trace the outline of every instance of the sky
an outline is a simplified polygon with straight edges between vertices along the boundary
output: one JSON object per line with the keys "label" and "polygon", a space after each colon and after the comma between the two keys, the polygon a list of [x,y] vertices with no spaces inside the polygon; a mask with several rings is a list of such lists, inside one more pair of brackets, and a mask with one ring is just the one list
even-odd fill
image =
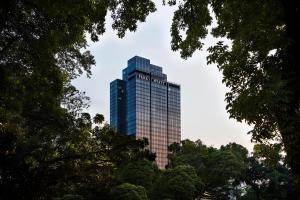
{"label": "sky", "polygon": [[106,32],[100,37],[98,42],[94,43],[90,41],[88,49],[94,56],[96,61],[96,65],[92,67],[92,76],[89,80],[84,74],[72,83],[80,90],[85,91],[87,96],[91,99],[90,106],[87,111],[93,116],[97,113],[103,114],[107,122],[109,122],[109,85],[111,81],[118,78],[122,78],[122,70],[127,66],[127,60],[136,55],[149,59],[152,64],[163,67],[163,71],[168,77],[168,81],[175,82],[181,85],[181,139],[189,139],[194,141],[200,139],[204,144],[218,148],[231,142],[235,142],[248,148],[252,152],[253,145],[250,141],[251,137],[246,133],[252,129],[247,124],[238,122],[234,119],[229,119],[229,115],[226,111],[225,94],[228,90],[222,82],[222,74],[215,65],[207,65],[206,59],[207,53],[205,49],[219,41],[211,36],[209,36],[203,41],[205,45],[203,51],[196,51],[192,57],[186,60],[180,58],[179,52],[172,52],[170,44],[170,28],[175,7],[163,6],[157,4],[157,11],[149,15],[144,23],[139,23],[136,32],[127,32],[125,37],[121,39],[117,37],[116,32],[111,29],[111,19],[107,15],[106,28]]}

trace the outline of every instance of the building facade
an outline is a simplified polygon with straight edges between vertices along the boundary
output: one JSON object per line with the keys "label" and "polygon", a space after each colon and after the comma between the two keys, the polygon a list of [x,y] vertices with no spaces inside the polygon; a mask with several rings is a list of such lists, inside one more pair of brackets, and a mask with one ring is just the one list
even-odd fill
{"label": "building facade", "polygon": [[117,131],[123,134],[133,135],[137,138],[148,138],[150,150],[156,154],[156,162],[159,168],[164,168],[168,163],[168,145],[169,145],[175,142],[180,142],[181,134],[181,128],[180,93],[180,85],[173,83],[167,81],[167,75],[162,72],[162,67],[151,64],[149,59],[136,56],[128,60],[128,65],[123,71],[123,80],[117,79],[110,83],[110,124]]}

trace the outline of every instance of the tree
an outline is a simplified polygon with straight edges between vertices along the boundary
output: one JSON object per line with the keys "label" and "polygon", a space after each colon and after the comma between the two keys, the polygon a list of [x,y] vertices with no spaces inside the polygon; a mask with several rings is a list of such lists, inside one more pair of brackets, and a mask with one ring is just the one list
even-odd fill
{"label": "tree", "polygon": [[148,200],[148,198],[145,189],[141,186],[137,186],[132,184],[126,183],[123,184],[118,186],[113,190],[113,199],[116,200],[125,200],[123,199],[130,200]]}
{"label": "tree", "polygon": [[[90,36],[92,41],[97,41],[99,35],[104,34],[105,17],[108,11],[112,14],[113,21],[113,28],[117,30],[120,37],[124,36],[126,30],[135,31],[139,21],[144,21],[148,14],[155,11],[154,3],[148,0],[144,1],[106,1],[80,0],[75,3],[68,1],[14,0],[10,1],[1,1],[0,6],[1,17],[0,22],[0,160],[1,164],[0,173],[0,199],[51,199],[56,197],[75,198],[82,193],[87,198],[108,190],[106,186],[110,184],[112,170],[116,165],[120,165],[122,159],[138,159],[150,153],[139,148],[146,144],[143,140],[135,142],[131,139],[116,139],[119,143],[108,143],[112,137],[119,138],[111,134],[112,130],[106,127],[102,128],[98,127],[92,128],[92,121],[90,115],[81,112],[88,104],[88,99],[71,84],[71,80],[84,73],[91,75],[91,66],[95,64],[94,58],[86,48],[86,35]],[[98,123],[103,121],[103,117],[99,116],[94,121]],[[114,155],[107,149],[115,150]],[[122,143],[123,147],[117,146]],[[99,147],[99,143],[104,146]]]}
{"label": "tree", "polygon": [[235,192],[237,186],[238,188],[242,182],[241,178],[247,166],[244,160],[231,151],[229,150],[221,150],[211,153],[209,156],[206,165],[206,169],[204,170],[204,174],[202,174],[203,179],[206,187],[205,186],[206,191],[210,194],[210,196],[216,199],[228,199],[231,194]]}
{"label": "tree", "polygon": [[[1,193],[1,198],[7,199],[14,198],[21,199],[54,198],[68,191],[66,198],[75,197],[85,190],[85,186],[93,183],[94,194],[100,193],[99,188],[103,188],[107,191],[107,187],[97,187],[103,183],[110,184],[112,166],[121,166],[123,157],[130,160],[139,159],[144,156],[154,158],[149,152],[134,147],[141,145],[145,145],[145,141],[134,143],[119,139],[118,143],[111,143],[110,128],[92,128],[92,121],[89,115],[80,112],[87,104],[88,99],[71,84],[71,80],[85,72],[89,76],[91,67],[95,62],[89,51],[85,51],[87,33],[94,42],[104,31],[105,17],[109,10],[112,15],[114,28],[120,37],[124,36],[126,30],[135,31],[137,22],[143,22],[148,14],[155,11],[154,3],[150,0],[138,0],[134,1],[122,0],[103,1],[81,0],[75,4],[67,1],[52,2],[43,0],[13,0],[1,2],[0,37],[0,155],[1,162],[0,179],[1,190],[7,190]],[[240,121],[244,120],[253,125],[252,135],[254,140],[261,141],[278,137],[283,143],[288,156],[288,160],[297,181],[297,191],[300,192],[300,172],[299,101],[300,95],[299,38],[300,24],[292,21],[299,18],[299,2],[291,0],[244,1],[230,0],[183,0],[174,14],[173,23],[171,29],[173,50],[181,50],[182,57],[186,58],[204,45],[200,41],[208,34],[208,27],[212,21],[211,13],[215,14],[217,26],[212,28],[212,34],[216,37],[225,37],[232,41],[232,46],[227,46],[221,41],[209,49],[208,63],[216,63],[224,76],[223,82],[231,89],[226,95],[227,107],[230,116]],[[216,152],[211,148],[208,152],[217,157],[224,153],[234,165],[237,154],[232,151]],[[194,191],[190,181],[184,181],[189,187],[189,191]],[[176,4],[176,0],[167,0],[170,5]],[[121,153],[125,142],[126,153]],[[196,165],[198,158],[190,161]],[[187,175],[181,176],[186,180],[190,180]],[[101,176],[97,176],[98,171],[102,172]],[[180,34],[186,32],[185,38]],[[95,122],[102,120],[98,117]],[[111,149],[118,153],[111,153]],[[68,187],[70,180],[72,187]]]}
{"label": "tree", "polygon": [[254,147],[253,157],[257,158],[262,163],[266,166],[274,168],[279,165],[284,164],[286,164],[284,160],[283,161],[284,156],[282,150],[281,144],[276,143],[274,144],[256,144]]}
{"label": "tree", "polygon": [[[146,147],[148,141],[136,140],[133,138],[116,133],[107,125],[101,125],[101,127],[95,124],[93,129],[91,118],[88,113],[83,113],[80,118],[72,119],[67,127],[70,131],[65,131],[64,134],[57,137],[55,142],[44,139],[42,145],[40,140],[33,141],[26,138],[21,141],[22,143],[16,145],[14,154],[10,153],[9,155],[1,157],[1,198],[6,199],[20,199],[43,198],[50,199],[55,198],[59,199],[76,198],[80,196],[85,199],[94,199],[99,196],[103,199],[109,199],[110,189],[116,185],[117,181],[114,175],[117,168],[125,163],[148,159],[152,161],[155,157]],[[102,122],[103,116],[97,115],[94,121]],[[47,137],[53,137],[52,134]],[[45,133],[51,134],[50,131]]]}
{"label": "tree", "polygon": [[117,179],[122,183],[128,183],[136,185],[142,186],[147,190],[148,196],[152,191],[154,187],[157,183],[157,179],[159,178],[160,172],[156,165],[153,163],[147,160],[137,160],[139,161],[134,161],[127,163],[125,163],[121,166],[119,168],[116,173]]}
{"label": "tree", "polygon": [[230,143],[226,145],[222,145],[220,148],[221,151],[228,151],[232,152],[235,156],[240,157],[238,158],[242,161],[246,161],[248,156],[248,150],[244,147],[241,145],[234,143]]}
{"label": "tree", "polygon": [[[227,0],[182,0],[174,14],[171,30],[172,39],[171,44],[173,50],[180,50],[181,56],[186,59],[203,46],[201,40],[207,36],[209,27],[212,23],[214,15],[217,25],[212,28],[211,34],[217,38],[222,37],[229,39],[232,43],[229,47],[221,39],[216,45],[209,48],[208,64],[215,63],[223,74],[223,81],[230,90],[226,95],[227,109],[231,117],[241,121],[245,120],[248,124],[255,125],[251,132],[253,140],[260,141],[279,138],[284,145],[292,171],[297,182],[297,189],[300,197],[300,138],[299,134],[300,126],[300,65],[299,61],[300,53],[299,47],[300,41],[300,25],[295,20],[300,18],[300,1],[290,0],[247,1]],[[169,5],[174,5],[177,0],[168,0]]]}
{"label": "tree", "polygon": [[207,156],[207,154],[208,148],[199,140],[195,142],[188,140],[184,140],[179,144],[175,143],[171,144],[168,148],[170,152],[171,152],[169,156],[170,162],[168,167],[174,168],[175,167],[181,165],[189,165],[195,168],[197,172],[198,173],[204,166],[204,161]]}
{"label": "tree", "polygon": [[202,192],[198,198],[219,199],[230,199],[234,198],[239,199],[296,199],[295,187],[290,167],[286,164],[284,153],[279,143],[269,144],[256,144],[251,157],[246,148],[236,143],[230,143],[226,145],[222,145],[219,149],[212,148],[206,146],[200,141],[193,142],[188,140],[183,140],[180,145],[176,144],[172,144],[169,149],[172,150],[170,158],[170,163],[169,167],[172,169],[184,165],[190,164],[195,170],[202,183]]}
{"label": "tree", "polygon": [[164,171],[160,179],[156,185],[152,199],[163,199],[182,200],[187,199],[185,200],[190,200],[194,199],[198,197],[202,194],[203,190],[203,186],[201,180],[197,175],[193,167],[186,165],[182,165],[176,167],[172,169],[168,169]]}
{"label": "tree", "polygon": [[239,198],[244,199],[297,199],[295,191],[294,181],[293,180],[291,171],[284,162],[284,158],[279,144],[257,144],[254,148],[253,156],[249,157],[247,162],[247,166],[246,170],[242,179],[246,184],[246,192]]}
{"label": "tree", "polygon": [[223,146],[219,149],[212,148],[205,145],[199,140],[195,142],[189,140],[185,140],[181,142],[181,146],[174,148],[174,145],[171,145],[170,148],[176,150],[171,153],[170,160],[170,167],[173,168],[177,166],[184,165],[191,165],[195,169],[198,176],[201,180],[203,184],[203,192],[201,197],[207,198],[224,199],[228,199],[230,195],[234,195],[233,193],[240,191],[238,187],[242,184],[243,181],[242,178],[245,172],[247,165],[248,152],[246,148],[242,146],[235,143],[230,143],[227,145]]}

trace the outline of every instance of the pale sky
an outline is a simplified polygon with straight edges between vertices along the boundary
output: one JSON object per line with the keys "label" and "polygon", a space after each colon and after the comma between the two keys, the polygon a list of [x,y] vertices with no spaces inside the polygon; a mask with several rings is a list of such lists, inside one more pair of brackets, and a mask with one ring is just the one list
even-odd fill
{"label": "pale sky", "polygon": [[226,103],[224,102],[226,89],[228,90],[222,82],[222,75],[215,65],[206,65],[206,58],[207,54],[205,49],[214,44],[217,40],[209,36],[204,42],[206,47],[201,51],[195,52],[193,56],[187,60],[181,59],[179,53],[171,51],[170,42],[170,28],[173,15],[174,9],[167,6],[162,6],[157,4],[157,11],[148,16],[145,23],[140,23],[136,32],[132,33],[129,31],[123,39],[119,39],[111,28],[111,22],[110,17],[107,17],[106,26],[106,31],[97,43],[89,42],[89,49],[94,56],[96,61],[96,65],[92,67],[92,77],[89,79],[83,76],[73,82],[78,89],[85,92],[91,99],[90,107],[88,111],[92,116],[96,113],[100,113],[104,115],[107,122],[109,122],[109,83],[116,78],[122,78],[122,69],[126,67],[128,59],[136,55],[150,59],[150,63],[163,67],[163,71],[168,77],[168,81],[175,82],[181,85],[181,138],[186,139],[195,140],[200,139],[204,144],[215,147],[232,142],[238,143],[252,150],[253,145],[250,141],[250,137],[247,133],[251,128],[247,125],[243,123],[239,123],[233,119],[229,119],[229,115],[225,109]]}

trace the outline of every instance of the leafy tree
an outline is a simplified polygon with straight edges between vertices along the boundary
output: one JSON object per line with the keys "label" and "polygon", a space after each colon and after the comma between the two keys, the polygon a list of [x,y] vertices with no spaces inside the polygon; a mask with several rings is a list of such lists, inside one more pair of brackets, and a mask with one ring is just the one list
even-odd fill
{"label": "leafy tree", "polygon": [[[141,146],[146,145],[145,141],[133,142],[133,139],[121,139],[113,134],[107,126],[103,128],[98,127],[92,128],[92,121],[89,115],[81,112],[88,104],[88,99],[71,84],[71,80],[84,73],[91,76],[91,66],[95,64],[93,56],[87,50],[86,35],[90,36],[92,41],[98,41],[98,35],[104,34],[105,17],[109,10],[113,19],[113,28],[117,30],[120,37],[124,36],[126,30],[135,31],[137,22],[144,21],[147,15],[155,10],[154,3],[148,0],[144,1],[106,1],[80,0],[75,3],[70,1],[20,0],[0,1],[0,102],[0,199],[51,199],[55,197],[72,198],[78,196],[83,196],[88,199],[100,193],[106,194],[111,183],[112,170],[126,160],[137,159],[148,155],[154,158],[148,151],[143,151]],[[101,123],[104,119],[99,114],[95,119],[95,123]]]}
{"label": "leafy tree", "polygon": [[123,199],[130,200],[148,200],[148,198],[145,189],[141,186],[137,186],[132,184],[126,183],[123,184],[118,186],[113,190],[113,199],[116,200],[125,200]]}
{"label": "leafy tree", "polygon": [[[40,141],[22,140],[23,143],[17,145],[15,154],[2,157],[1,175],[1,198],[5,199],[9,199],[54,198],[62,199],[81,196],[85,199],[93,199],[99,196],[103,199],[109,199],[110,190],[116,183],[114,175],[116,169],[124,163],[144,159],[149,159],[153,161],[154,155],[147,149],[143,149],[147,146],[147,141],[143,141],[115,133],[108,125],[92,127],[92,122],[90,117],[87,113],[83,113],[80,118],[72,119],[73,124],[68,124],[68,131],[54,142],[46,141],[43,145],[44,149],[36,149],[29,145],[40,145]],[[98,114],[96,118],[104,118]]]}
{"label": "leafy tree", "polygon": [[197,175],[193,167],[186,165],[182,165],[176,167],[172,169],[168,169],[164,171],[160,179],[157,184],[152,198],[155,199],[168,199],[181,200],[186,199],[184,200],[194,199],[202,194],[203,190],[203,185],[200,178]]}
{"label": "leafy tree", "polygon": [[[126,31],[136,31],[137,22],[143,22],[148,14],[155,11],[154,3],[150,0],[113,0],[107,1],[79,0],[76,4],[66,1],[22,0],[0,2],[0,164],[0,199],[81,199],[109,198],[111,189],[116,183],[114,175],[117,169],[127,163],[145,159],[154,160],[156,156],[144,149],[148,141],[138,141],[115,134],[107,125],[93,126],[93,122],[101,124],[105,118],[99,114],[92,120],[89,114],[81,112],[88,104],[88,99],[71,84],[71,80],[84,73],[91,76],[91,66],[95,64],[94,58],[86,48],[86,35],[90,36],[92,41],[98,41],[98,36],[104,33],[105,16],[110,12],[113,19],[113,26],[119,37],[123,37]],[[254,140],[259,141],[278,138],[282,141],[288,156],[288,161],[297,180],[297,190],[300,191],[300,185],[299,88],[300,83],[299,52],[299,24],[292,21],[299,18],[299,2],[290,0],[246,1],[226,0],[181,0],[174,16],[171,29],[173,50],[180,50],[183,58],[191,56],[194,51],[202,48],[201,39],[205,38],[214,13],[218,25],[212,28],[212,34],[216,37],[225,37],[232,41],[232,46],[227,46],[221,41],[209,49],[208,63],[216,63],[224,76],[223,82],[231,89],[226,95],[227,108],[231,116],[240,121],[245,120],[255,128],[251,131]],[[270,191],[278,190],[283,192],[279,197],[284,198],[290,194],[288,188],[293,185],[289,179],[290,169],[282,163],[275,147],[270,148],[262,146],[256,149],[254,156],[245,163],[245,151],[240,146],[231,144],[218,150],[213,148],[208,148],[200,142],[185,141],[182,146],[173,146],[169,169],[164,172],[160,181],[170,183],[157,185],[159,191],[165,191],[164,198],[191,199],[198,197],[205,191],[218,191],[228,195],[228,188],[237,185],[244,168],[248,164],[244,180],[248,184],[246,190],[260,198],[275,198]],[[144,187],[127,184],[116,188],[134,198],[146,199]],[[169,5],[174,5],[177,0],[168,0]],[[183,164],[188,164],[194,167],[179,166]],[[185,31],[185,38],[180,34]]]}
{"label": "leafy tree", "polygon": [[170,158],[170,167],[175,167],[179,165],[189,164],[196,170],[198,177],[202,180],[203,184],[203,189],[205,198],[217,198],[228,199],[230,195],[238,190],[238,188],[242,182],[242,178],[244,174],[245,169],[247,166],[247,157],[248,151],[242,146],[235,143],[231,143],[227,145],[221,147],[219,150],[211,147],[206,146],[200,141],[193,142],[189,140],[185,140],[181,142],[181,146],[177,147],[175,152],[172,152]]}
{"label": "leafy tree", "polygon": [[209,154],[210,153],[216,150],[216,149],[203,145],[201,141],[199,140],[195,142],[188,140],[184,140],[179,144],[175,143],[170,145],[168,149],[169,149],[170,153],[169,157],[170,161],[168,168],[169,167],[173,168],[180,165],[189,165],[195,168],[198,174],[205,166],[205,161],[206,161]]}
{"label": "leafy tree", "polygon": [[83,200],[84,198],[82,196],[78,195],[67,195],[69,194],[65,195],[61,198],[55,198],[55,200]]}
{"label": "leafy tree", "polygon": [[260,141],[277,138],[281,138],[288,156],[289,163],[297,182],[297,189],[300,196],[300,139],[299,135],[300,125],[300,58],[299,42],[300,36],[300,25],[295,20],[300,18],[300,1],[288,0],[269,0],[265,1],[255,0],[251,1],[229,0],[168,0],[169,5],[173,5],[179,2],[178,10],[174,14],[171,30],[172,39],[171,44],[173,50],[179,50],[183,58],[188,58],[198,49],[203,47],[201,40],[207,36],[209,28],[212,24],[212,18],[215,17],[217,24],[211,28],[211,34],[217,38],[223,37],[229,39],[233,44],[229,46],[221,39],[216,45],[209,48],[208,64],[215,63],[223,74],[223,81],[230,90],[226,95],[227,109],[231,117],[241,121],[245,120],[248,124],[255,125],[251,132],[253,140]]}
{"label": "leafy tree", "polygon": [[282,159],[284,158],[282,150],[281,145],[277,143],[273,144],[256,144],[254,147],[253,157],[254,157],[260,160],[260,162],[269,167],[275,167],[284,163],[280,163],[285,161]]}
{"label": "leafy tree", "polygon": [[142,186],[146,189],[148,194],[152,193],[153,187],[157,184],[157,180],[159,177],[160,173],[156,165],[153,163],[147,160],[137,160],[139,161],[135,161],[127,163],[126,163],[122,166],[120,166],[116,173],[117,178],[118,178],[121,183],[128,183]]}
{"label": "leafy tree", "polygon": [[237,188],[234,188],[241,184],[241,178],[246,167],[246,164],[240,158],[230,151],[226,150],[227,151],[217,151],[211,154],[208,159],[206,167],[205,172],[202,176],[204,181],[206,185],[205,190],[209,193],[211,197],[218,199],[228,199],[230,195]]}
{"label": "leafy tree", "polygon": [[248,198],[257,199],[297,199],[294,187],[294,182],[292,178],[292,174],[290,169],[286,165],[283,161],[284,156],[280,154],[280,149],[278,144],[273,144],[269,145],[265,144],[257,144],[254,148],[253,156],[248,158],[248,166],[245,172],[243,179],[247,185],[246,188],[246,193],[239,198],[244,199],[250,199]]}
{"label": "leafy tree", "polygon": [[[209,199],[230,199],[234,198],[239,199],[296,199],[295,187],[292,175],[291,170],[286,163],[284,154],[280,144],[256,144],[251,157],[246,148],[236,143],[230,143],[226,145],[222,145],[219,149],[212,148],[206,146],[200,141],[193,142],[189,140],[183,140],[180,145],[176,144],[172,144],[169,149],[172,150],[170,156],[170,163],[169,167],[172,169],[181,165],[190,164],[195,170],[199,178],[202,182],[202,192],[199,197]],[[171,199],[174,197],[167,197]]]}
{"label": "leafy tree", "polygon": [[246,161],[248,156],[248,150],[244,147],[241,145],[234,143],[230,143],[224,146],[223,144],[220,148],[221,151],[229,151],[236,155],[236,156],[240,158],[241,161]]}

